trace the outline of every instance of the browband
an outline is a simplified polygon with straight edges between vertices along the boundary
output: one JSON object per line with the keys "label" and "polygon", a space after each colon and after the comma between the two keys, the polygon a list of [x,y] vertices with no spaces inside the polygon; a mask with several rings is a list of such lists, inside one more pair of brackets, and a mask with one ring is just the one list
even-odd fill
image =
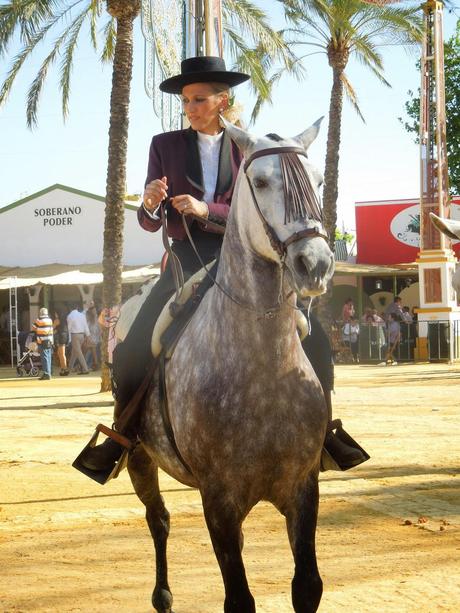
{"label": "browband", "polygon": [[302,147],[290,146],[286,146],[282,147],[276,147],[263,149],[255,152],[245,161],[244,168],[245,173],[250,165],[255,159],[266,156],[271,155],[276,155],[284,153],[294,153],[308,157],[305,151]]}

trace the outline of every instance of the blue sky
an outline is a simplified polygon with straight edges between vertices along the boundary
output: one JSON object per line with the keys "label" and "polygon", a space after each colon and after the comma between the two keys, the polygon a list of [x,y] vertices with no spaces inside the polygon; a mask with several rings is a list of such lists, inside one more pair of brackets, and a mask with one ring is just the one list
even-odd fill
{"label": "blue sky", "polygon": [[[101,195],[105,194],[108,136],[108,115],[111,79],[111,66],[102,67],[92,49],[82,39],[77,55],[71,85],[70,112],[66,123],[62,120],[56,70],[52,73],[43,93],[39,110],[39,127],[31,131],[27,129],[25,119],[25,99],[27,88],[35,76],[42,54],[25,65],[15,84],[14,90],[7,103],[0,111],[0,207],[55,183],[60,183]],[[383,50],[387,78],[393,84],[391,89],[384,87],[364,68],[351,62],[347,73],[358,94],[361,108],[366,120],[365,125],[346,101],[343,112],[338,211],[339,223],[349,230],[354,230],[354,201],[417,197],[419,192],[419,171],[418,148],[397,119],[403,115],[408,89],[417,90],[420,78],[415,66],[420,50],[386,46]],[[263,109],[255,125],[250,128],[256,135],[272,132],[291,137],[302,131],[320,116],[325,115],[321,133],[310,149],[310,156],[320,169],[324,169],[328,109],[331,83],[331,72],[325,56],[314,55],[305,61],[306,80],[301,83],[284,76],[276,89],[272,106]],[[131,100],[127,174],[127,188],[130,193],[141,192],[144,183],[149,143],[152,136],[162,129],[143,88],[143,41],[138,23],[136,28],[134,69]],[[245,85],[236,91],[246,110],[246,118],[250,116],[251,98]],[[445,38],[454,31],[456,17],[445,11]],[[280,25],[280,11],[271,9],[272,24]],[[4,75],[7,67],[3,61],[0,67],[0,77]]]}

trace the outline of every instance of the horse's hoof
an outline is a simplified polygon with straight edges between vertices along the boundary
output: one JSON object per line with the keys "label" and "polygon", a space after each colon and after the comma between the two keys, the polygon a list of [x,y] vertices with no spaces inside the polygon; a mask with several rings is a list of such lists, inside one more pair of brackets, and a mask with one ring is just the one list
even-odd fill
{"label": "horse's hoof", "polygon": [[172,607],[173,598],[171,592],[165,589],[155,589],[152,596],[152,603],[154,607],[158,613],[174,613],[171,607]]}

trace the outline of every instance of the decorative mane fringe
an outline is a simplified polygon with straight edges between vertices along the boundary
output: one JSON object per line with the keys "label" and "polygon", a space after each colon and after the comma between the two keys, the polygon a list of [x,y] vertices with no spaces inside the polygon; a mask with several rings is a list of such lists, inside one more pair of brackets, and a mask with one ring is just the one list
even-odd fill
{"label": "decorative mane fringe", "polygon": [[297,154],[292,152],[280,154],[280,160],[283,184],[285,207],[285,224],[295,220],[307,218],[322,222],[322,213],[319,201],[314,191],[307,173]]}

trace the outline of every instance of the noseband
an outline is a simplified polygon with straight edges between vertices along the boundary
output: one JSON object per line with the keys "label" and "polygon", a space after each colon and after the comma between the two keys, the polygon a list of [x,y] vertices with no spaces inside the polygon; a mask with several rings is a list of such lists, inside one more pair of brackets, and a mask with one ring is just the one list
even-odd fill
{"label": "noseband", "polygon": [[[256,210],[262,222],[265,231],[272,247],[279,255],[282,260],[285,258],[288,246],[293,243],[304,238],[320,237],[328,242],[328,236],[320,232],[320,228],[316,226],[294,233],[284,241],[280,240],[276,232],[266,219],[261,210],[256,197],[253,186],[247,175],[247,171],[252,162],[258,158],[270,155],[279,155],[291,153],[299,155],[307,156],[303,148],[292,146],[284,146],[264,149],[255,152],[246,160],[243,168],[250,190]],[[307,195],[300,185],[295,186],[301,196],[307,197]],[[283,181],[286,182],[288,178],[283,174]]]}

